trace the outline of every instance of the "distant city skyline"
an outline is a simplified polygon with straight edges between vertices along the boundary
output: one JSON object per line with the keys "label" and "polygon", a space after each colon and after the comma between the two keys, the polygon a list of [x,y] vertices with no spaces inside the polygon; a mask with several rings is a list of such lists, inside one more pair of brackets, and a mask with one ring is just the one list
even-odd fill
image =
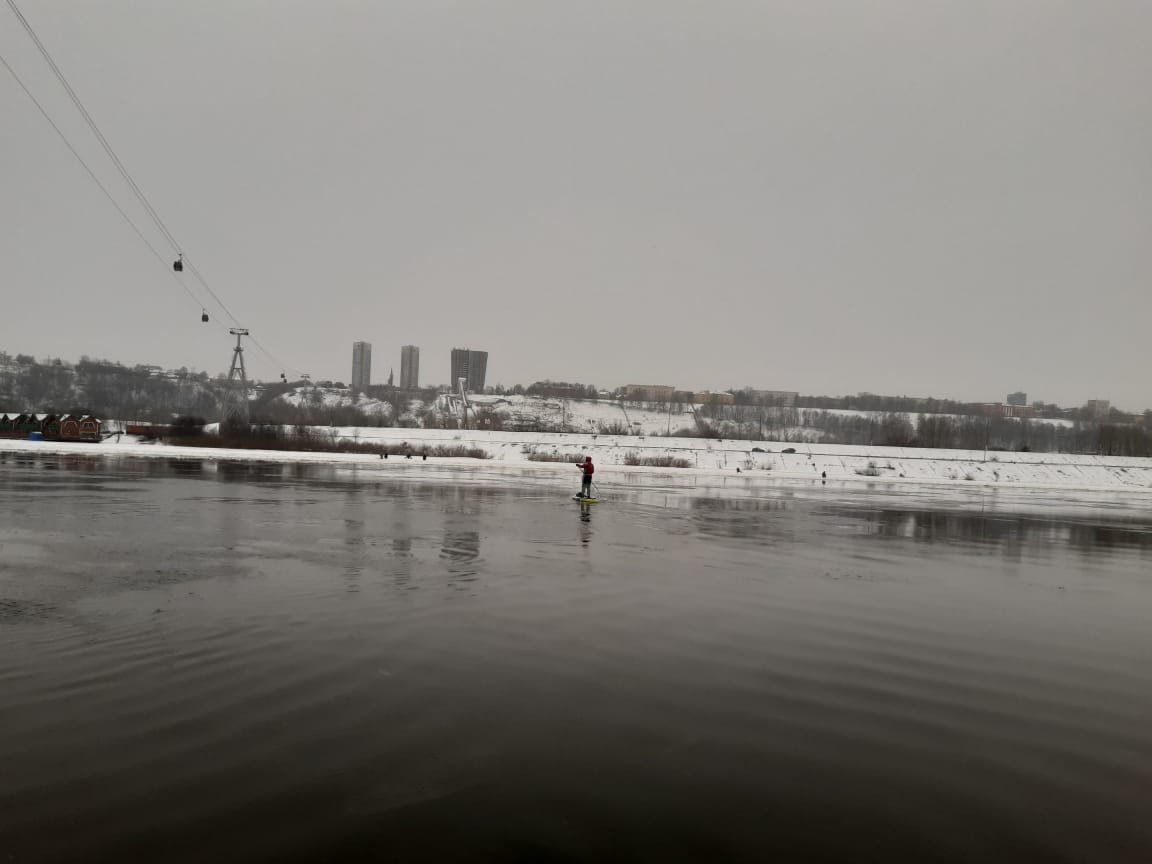
{"label": "distant city skyline", "polygon": [[[13,352],[226,370],[231,326],[248,327],[256,340],[244,355],[252,376],[345,379],[353,327],[370,325],[376,346],[420,345],[425,357],[441,358],[455,345],[490,345],[489,382],[580,381],[604,387],[665,380],[692,391],[750,386],[835,395],[871,391],[984,402],[1024,385],[1031,398],[1071,405],[1103,398],[1130,411],[1152,407],[1146,328],[1152,316],[1152,116],[1146,101],[1152,70],[1152,3],[830,2],[637,0],[624,4],[430,4],[409,0],[387,3],[277,4],[273,29],[264,5],[207,0],[194,4],[20,2],[20,8],[169,232],[161,231],[118,171],[15,16],[0,3],[1,105],[5,159],[0,160],[0,258],[11,303],[0,318],[0,345]],[[13,75],[60,128],[66,146]]]}
{"label": "distant city skyline", "polygon": [[[1092,398],[1072,402],[1041,398],[1030,399],[1027,391],[1010,392],[1003,398],[991,393],[975,398],[963,398],[944,392],[935,392],[926,396],[903,393],[884,393],[874,389],[866,389],[850,393],[837,392],[768,390],[748,383],[732,387],[716,386],[693,389],[663,382],[655,382],[647,386],[694,393],[707,392],[718,393],[749,388],[759,396],[768,395],[773,404],[791,405],[797,396],[848,398],[874,396],[908,399],[936,399],[972,404],[1000,404],[1037,407],[1055,404],[1062,408],[1085,408],[1104,414],[1111,408],[1134,414],[1140,414],[1147,410],[1152,410],[1152,406],[1128,406],[1098,395]],[[455,390],[455,383],[444,381],[418,382],[419,346],[402,346],[400,389],[410,389],[446,387]],[[367,389],[371,384],[372,343],[353,342],[353,370],[347,385],[353,389]],[[415,350],[417,385],[405,388],[403,378],[403,351],[410,348]],[[363,387],[356,387],[357,374],[356,345],[367,346],[368,375],[369,383]],[[629,383],[607,382],[573,381],[586,386],[593,385],[602,390],[628,389]],[[516,385],[527,387],[532,381],[553,380],[531,375],[523,380],[498,381],[494,384],[510,388]],[[127,366],[139,366],[157,370],[181,368],[139,362],[133,358],[122,361]],[[73,364],[81,361],[80,357],[53,357],[48,354],[38,355],[27,353],[39,361],[58,359]],[[312,381],[340,382],[345,380],[342,375],[326,376],[309,375]],[[11,363],[17,355],[27,352],[15,352],[0,345],[0,355],[7,355]],[[204,371],[213,377],[227,377],[227,369]],[[250,380],[266,383],[280,377],[254,377]]]}

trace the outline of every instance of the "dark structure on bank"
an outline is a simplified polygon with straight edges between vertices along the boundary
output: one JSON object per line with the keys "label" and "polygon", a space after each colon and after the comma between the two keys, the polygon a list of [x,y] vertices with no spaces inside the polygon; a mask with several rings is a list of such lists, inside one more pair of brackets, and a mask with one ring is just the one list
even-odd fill
{"label": "dark structure on bank", "polygon": [[10,414],[0,414],[0,438],[41,438],[45,440],[80,441],[99,442],[103,435],[103,422],[94,416],[77,414],[38,414],[28,413]]}

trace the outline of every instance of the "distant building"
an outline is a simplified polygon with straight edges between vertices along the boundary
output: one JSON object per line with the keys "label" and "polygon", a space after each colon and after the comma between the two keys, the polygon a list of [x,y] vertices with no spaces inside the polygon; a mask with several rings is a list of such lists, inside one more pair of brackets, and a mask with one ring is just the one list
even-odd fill
{"label": "distant building", "polygon": [[657,402],[670,400],[675,392],[675,387],[668,385],[641,385],[629,384],[622,388],[624,398],[633,401],[650,401]]}
{"label": "distant building", "polygon": [[1032,401],[1031,406],[1036,416],[1053,417],[1062,417],[1066,412],[1062,409],[1055,403],[1046,403],[1042,400]]}
{"label": "distant building", "polygon": [[756,404],[768,406],[790,407],[794,407],[796,403],[798,395],[798,391],[782,391],[753,389],[751,393]]}
{"label": "distant building", "polygon": [[725,392],[699,391],[693,394],[695,403],[706,405],[727,405],[734,404],[735,398],[733,394]]}
{"label": "distant building", "polygon": [[1023,406],[1028,404],[1027,393],[1022,391],[1011,393],[1009,393],[1006,398],[1006,404],[1014,406]]}
{"label": "distant building", "polygon": [[1084,406],[1086,411],[1095,419],[1102,419],[1107,417],[1110,412],[1110,400],[1093,399],[1095,400],[1088,400]]}
{"label": "distant building", "polygon": [[476,351],[465,348],[453,348],[451,352],[451,387],[455,390],[458,385],[458,379],[465,378],[465,392],[482,392],[485,386],[486,370],[488,351]]}
{"label": "distant building", "polygon": [[[858,405],[868,411],[867,406],[888,403],[906,406],[925,407],[933,400],[929,397],[920,397],[904,395],[897,396],[876,394],[868,391],[862,391],[857,394]],[[880,408],[873,408],[870,410],[887,410]],[[909,410],[906,408],[894,410]]]}
{"label": "distant building", "polygon": [[353,391],[364,391],[370,386],[371,376],[371,355],[372,347],[370,343],[360,341],[353,344],[352,374],[350,386]]}
{"label": "distant building", "polygon": [[408,345],[401,348],[401,366],[400,389],[405,390],[416,390],[419,386],[419,350],[417,346]]}
{"label": "distant building", "polygon": [[1018,418],[1032,418],[1036,416],[1036,409],[1031,406],[1000,403],[984,403],[980,405],[981,412],[984,416],[991,417]]}
{"label": "distant building", "polygon": [[545,398],[569,398],[582,399],[586,397],[589,391],[585,385],[545,380],[535,382],[528,387],[525,392],[531,395],[538,395]]}

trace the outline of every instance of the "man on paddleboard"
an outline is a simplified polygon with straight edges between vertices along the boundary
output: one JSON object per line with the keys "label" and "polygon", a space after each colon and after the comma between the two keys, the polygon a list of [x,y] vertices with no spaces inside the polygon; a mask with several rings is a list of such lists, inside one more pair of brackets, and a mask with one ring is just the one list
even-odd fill
{"label": "man on paddleboard", "polygon": [[582,483],[580,495],[581,498],[592,498],[591,490],[592,476],[595,471],[591,456],[586,456],[584,462],[578,466],[582,472]]}

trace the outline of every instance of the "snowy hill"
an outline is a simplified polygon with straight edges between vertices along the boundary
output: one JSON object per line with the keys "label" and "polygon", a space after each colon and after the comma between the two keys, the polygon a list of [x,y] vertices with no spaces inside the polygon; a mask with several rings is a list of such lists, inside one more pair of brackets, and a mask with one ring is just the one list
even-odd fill
{"label": "snowy hill", "polygon": [[350,388],[302,387],[294,388],[287,393],[277,396],[276,400],[298,408],[332,409],[339,408],[352,408],[360,411],[368,417],[392,418],[394,414],[393,406],[389,402],[354,393]]}

